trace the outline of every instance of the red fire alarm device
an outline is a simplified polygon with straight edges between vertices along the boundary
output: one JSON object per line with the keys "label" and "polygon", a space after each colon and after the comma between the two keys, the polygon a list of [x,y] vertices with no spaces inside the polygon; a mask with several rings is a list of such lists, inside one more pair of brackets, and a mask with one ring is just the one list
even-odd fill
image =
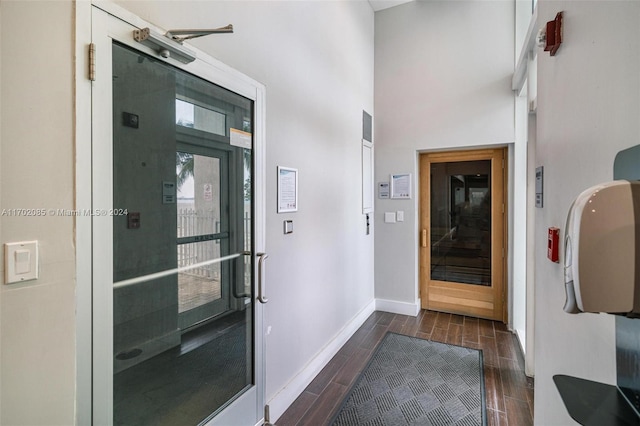
{"label": "red fire alarm device", "polygon": [[550,260],[557,263],[559,262],[559,228],[552,227],[548,229],[548,250],[547,255]]}
{"label": "red fire alarm device", "polygon": [[562,22],[563,16],[563,12],[558,12],[554,20],[547,22],[546,27],[546,39],[544,51],[549,51],[551,56],[555,56],[562,42],[563,35]]}

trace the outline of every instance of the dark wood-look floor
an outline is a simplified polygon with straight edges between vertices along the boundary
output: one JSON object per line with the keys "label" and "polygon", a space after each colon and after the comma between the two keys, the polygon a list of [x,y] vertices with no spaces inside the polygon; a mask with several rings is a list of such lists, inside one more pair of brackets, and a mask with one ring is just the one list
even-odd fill
{"label": "dark wood-look floor", "polygon": [[526,426],[533,424],[533,380],[524,375],[524,361],[516,338],[502,323],[469,317],[422,310],[417,317],[378,312],[373,313],[368,319],[281,417],[276,421],[277,426],[325,425],[330,420],[360,372],[366,365],[376,346],[387,331],[483,350],[487,416],[488,425]]}

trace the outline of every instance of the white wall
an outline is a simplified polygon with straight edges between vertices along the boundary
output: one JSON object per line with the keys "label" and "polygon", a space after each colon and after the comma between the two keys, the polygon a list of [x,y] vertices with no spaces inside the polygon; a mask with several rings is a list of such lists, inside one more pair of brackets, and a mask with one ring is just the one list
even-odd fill
{"label": "white wall", "polygon": [[[267,86],[267,251],[270,255],[266,268],[269,302],[265,319],[272,330],[267,340],[267,399],[277,396],[280,408],[293,394],[278,395],[348,323],[373,302],[373,234],[365,236],[365,221],[361,211],[360,164],[363,108],[373,115],[374,14],[367,2],[296,2],[132,1],[119,4],[162,28],[207,28],[234,23],[235,34],[196,39],[194,45]],[[73,4],[69,1],[45,2],[2,2],[1,41],[2,77],[1,208],[44,207],[73,209],[74,203],[73,51]],[[1,287],[1,424],[72,424],[74,420],[75,388],[75,291],[75,287],[74,220],[58,218],[32,219],[1,217],[1,242],[29,239],[41,240],[43,266],[38,282]],[[299,168],[300,192],[298,213],[276,214],[276,168],[280,165]],[[286,219],[294,220],[294,234],[283,236],[282,223]],[[281,413],[272,411],[272,420]]]}
{"label": "white wall", "polygon": [[[376,298],[416,304],[418,300],[418,265],[417,261],[418,233],[418,184],[417,151],[423,151],[510,144],[514,142],[514,100],[511,83],[514,67],[514,1],[487,1],[469,0],[412,2],[376,13],[375,64],[375,98],[376,182],[388,181],[390,173],[410,172],[413,176],[413,200],[376,200],[376,247],[375,260]],[[405,211],[404,223],[387,224],[383,222],[384,211]]]}
{"label": "white wall", "polygon": [[583,190],[597,183],[612,180],[614,158],[617,152],[640,143],[640,1],[539,1],[538,10],[542,23],[553,19],[558,11],[564,11],[564,42],[554,58],[542,51],[538,51],[538,92],[536,166],[544,166],[544,208],[535,210],[535,285],[535,339],[535,423],[541,425],[573,424],[552,381],[553,374],[566,374],[607,383],[615,383],[615,340],[613,316],[602,314],[568,315],[562,309],[565,299],[563,280],[562,256],[558,265],[546,259],[546,228],[557,225],[564,232],[566,217],[571,201]]}
{"label": "white wall", "polygon": [[[0,137],[0,209],[56,208],[74,209],[73,70],[73,8],[70,2],[27,2],[3,0],[1,4],[0,41],[0,55],[2,66],[0,85],[1,100]],[[0,243],[37,239],[40,243],[40,280],[21,284],[4,285],[4,272],[0,286],[0,424],[27,424],[69,425],[74,423],[75,385],[75,280],[74,220],[68,217],[16,217],[1,215],[0,220]]]}

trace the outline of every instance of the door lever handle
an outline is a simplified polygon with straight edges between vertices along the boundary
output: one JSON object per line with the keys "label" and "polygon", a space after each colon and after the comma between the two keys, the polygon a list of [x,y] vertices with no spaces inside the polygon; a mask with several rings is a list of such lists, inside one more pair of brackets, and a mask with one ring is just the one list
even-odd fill
{"label": "door lever handle", "polygon": [[259,302],[265,304],[269,301],[265,294],[263,275],[263,266],[264,262],[269,256],[265,253],[257,253],[258,261],[258,294],[257,298]]}

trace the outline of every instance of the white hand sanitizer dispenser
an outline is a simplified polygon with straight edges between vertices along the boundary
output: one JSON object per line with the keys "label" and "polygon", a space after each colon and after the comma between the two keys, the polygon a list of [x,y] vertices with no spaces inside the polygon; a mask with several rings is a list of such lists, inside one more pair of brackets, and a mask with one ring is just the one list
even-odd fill
{"label": "white hand sanitizer dispenser", "polygon": [[631,316],[640,315],[640,275],[635,270],[640,267],[640,181],[628,181],[620,180],[594,186],[581,193],[573,203],[568,213],[565,240],[565,255],[564,257],[566,302],[564,308],[567,313],[598,312],[625,314]]}

